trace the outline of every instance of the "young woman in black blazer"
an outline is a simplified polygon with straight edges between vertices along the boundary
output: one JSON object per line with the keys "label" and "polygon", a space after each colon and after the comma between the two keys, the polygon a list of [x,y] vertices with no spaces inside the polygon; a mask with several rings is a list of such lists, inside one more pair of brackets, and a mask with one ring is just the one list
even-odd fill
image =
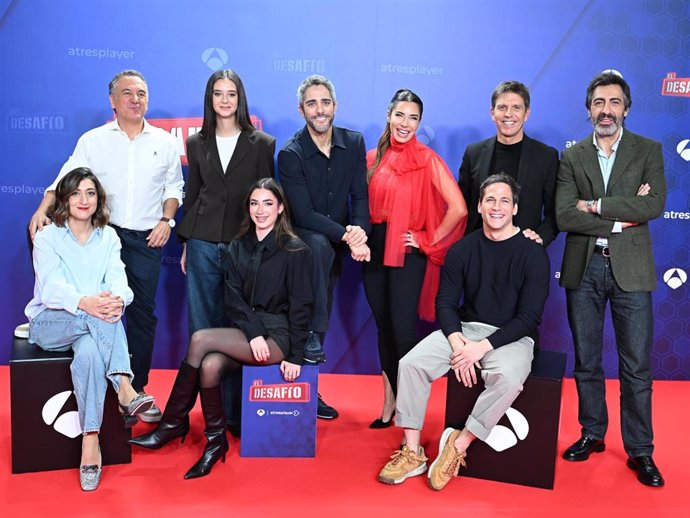
{"label": "young woman in black blazer", "polygon": [[237,235],[243,216],[243,201],[248,188],[261,178],[274,176],[275,138],[255,128],[250,119],[247,99],[242,81],[234,71],[225,69],[213,73],[207,82],[204,99],[204,118],[201,131],[187,138],[187,156],[189,165],[184,206],[185,215],[177,231],[178,236],[185,242],[181,260],[181,267],[186,276],[188,295],[189,335],[200,329],[223,326],[223,297],[225,268],[222,262],[229,244]]}

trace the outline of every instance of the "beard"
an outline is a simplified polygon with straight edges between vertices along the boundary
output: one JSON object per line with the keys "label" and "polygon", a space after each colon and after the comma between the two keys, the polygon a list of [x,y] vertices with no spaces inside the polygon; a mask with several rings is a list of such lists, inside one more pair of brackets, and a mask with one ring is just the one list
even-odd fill
{"label": "beard", "polygon": [[[609,113],[600,113],[596,119],[597,120],[592,119],[592,124],[597,135],[603,137],[607,137],[616,134],[623,125],[624,118],[620,119],[614,115]],[[604,125],[600,124],[601,120],[607,118],[611,120],[612,124],[608,125]]]}
{"label": "beard", "polygon": [[319,134],[323,134],[327,133],[332,126],[333,122],[333,117],[331,116],[323,123],[318,124],[312,119],[307,119],[306,121],[309,127],[311,127],[315,132]]}

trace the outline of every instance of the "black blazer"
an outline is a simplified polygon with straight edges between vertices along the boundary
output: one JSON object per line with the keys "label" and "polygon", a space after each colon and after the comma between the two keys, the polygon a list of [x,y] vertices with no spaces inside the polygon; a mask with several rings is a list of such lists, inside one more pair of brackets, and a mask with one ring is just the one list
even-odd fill
{"label": "black blazer", "polygon": [[[559,162],[558,153],[556,149],[524,135],[517,180],[521,188],[517,214],[514,218],[514,224],[524,230],[530,228],[538,233],[546,246],[554,240],[558,233],[555,217],[555,190]],[[479,189],[482,182],[493,173],[489,171],[495,147],[496,136],[467,146],[459,172],[459,185],[468,207],[468,220],[466,234],[482,227],[482,219],[477,209],[479,201]]]}
{"label": "black blazer", "polygon": [[204,139],[197,133],[187,138],[187,155],[189,167],[185,194],[184,217],[177,231],[177,235],[183,240],[198,239],[213,242],[230,242],[236,235],[243,217],[243,203],[249,187],[257,180],[264,177],[274,177],[274,164],[275,138],[259,130],[242,131],[226,171],[222,170],[215,137]]}

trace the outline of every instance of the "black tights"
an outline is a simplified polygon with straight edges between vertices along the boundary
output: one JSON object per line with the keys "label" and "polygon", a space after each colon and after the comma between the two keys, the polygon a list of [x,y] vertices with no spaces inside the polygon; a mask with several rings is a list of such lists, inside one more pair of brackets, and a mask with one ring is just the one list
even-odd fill
{"label": "black tights", "polygon": [[219,385],[224,372],[239,368],[242,364],[255,365],[267,365],[280,363],[284,358],[283,352],[272,338],[266,338],[270,353],[268,362],[257,362],[252,352],[249,344],[243,332],[235,328],[215,328],[196,331],[192,336],[187,354],[186,363],[195,368],[200,368],[200,388],[211,388]]}

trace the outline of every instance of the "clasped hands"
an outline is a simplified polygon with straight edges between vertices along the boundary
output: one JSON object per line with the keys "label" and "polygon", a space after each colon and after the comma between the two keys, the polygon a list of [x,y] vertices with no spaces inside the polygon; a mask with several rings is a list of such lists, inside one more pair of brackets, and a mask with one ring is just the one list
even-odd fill
{"label": "clasped hands", "polygon": [[351,256],[353,260],[360,262],[364,261],[369,262],[370,260],[370,250],[367,244],[367,236],[365,232],[361,227],[354,225],[346,225],[346,231],[342,238],[342,240],[346,242],[350,248],[351,252]]}
{"label": "clasped hands", "polygon": [[107,290],[100,293],[82,297],[79,302],[78,308],[95,317],[110,323],[114,323],[120,320],[124,310],[124,302],[122,298],[113,294]]}
{"label": "clasped hands", "polygon": [[489,350],[493,350],[489,340],[484,339],[478,342],[469,339],[460,332],[456,332],[449,336],[449,341],[453,349],[450,359],[451,368],[454,372],[457,380],[462,383],[466,387],[471,387],[477,383],[477,378],[476,369],[482,369],[480,361]]}

